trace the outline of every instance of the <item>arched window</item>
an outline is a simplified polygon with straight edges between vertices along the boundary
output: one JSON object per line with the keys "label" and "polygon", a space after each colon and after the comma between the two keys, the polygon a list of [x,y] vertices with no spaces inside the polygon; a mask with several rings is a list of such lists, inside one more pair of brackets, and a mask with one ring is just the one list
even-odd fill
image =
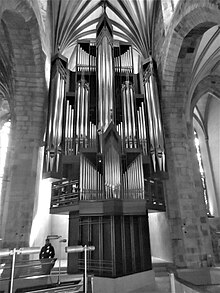
{"label": "arched window", "polygon": [[210,210],[208,196],[206,182],[205,174],[203,166],[202,157],[201,152],[199,139],[196,130],[194,130],[195,144],[196,148],[196,152],[199,165],[200,176],[202,184],[203,190],[203,194],[206,207],[207,215],[211,216]]}

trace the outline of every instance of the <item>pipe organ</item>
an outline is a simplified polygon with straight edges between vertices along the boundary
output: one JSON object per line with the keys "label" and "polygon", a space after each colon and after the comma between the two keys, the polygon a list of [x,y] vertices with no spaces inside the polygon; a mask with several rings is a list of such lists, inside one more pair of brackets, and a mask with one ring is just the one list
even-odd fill
{"label": "pipe organ", "polygon": [[[91,257],[91,267],[96,275],[116,277],[151,269],[149,237],[146,227],[148,220],[146,216],[146,194],[149,194],[149,188],[146,192],[146,183],[159,178],[155,175],[158,171],[165,173],[165,154],[157,87],[153,69],[151,61],[144,70],[144,94],[141,93],[140,74],[134,74],[133,57],[133,49],[131,44],[114,41],[112,25],[104,12],[97,27],[97,40],[78,41],[74,57],[76,61],[75,72],[62,67],[62,63],[58,57],[51,81],[51,102],[48,115],[49,121],[46,142],[45,160],[46,172],[61,170],[60,178],[65,178],[78,183],[77,187],[79,191],[79,207],[69,211],[70,215],[69,230],[70,235],[69,244],[73,245],[93,243],[96,247],[93,260]],[[69,255],[68,272],[75,272],[78,265],[78,255]],[[123,265],[124,259],[132,259],[129,269]],[[139,240],[134,239],[134,232],[139,235]],[[131,243],[138,241],[136,245],[127,245],[127,241]],[[106,265],[110,265],[111,269],[105,270]],[[140,248],[145,242],[145,248]],[[105,252],[106,247],[109,251]]]}

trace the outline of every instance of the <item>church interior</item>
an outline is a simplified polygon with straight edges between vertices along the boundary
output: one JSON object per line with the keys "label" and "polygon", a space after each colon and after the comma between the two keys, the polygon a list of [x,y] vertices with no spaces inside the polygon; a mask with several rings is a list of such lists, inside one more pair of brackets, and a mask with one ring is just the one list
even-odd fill
{"label": "church interior", "polygon": [[[140,292],[135,290],[155,282],[154,261],[159,260],[170,265],[170,269],[180,272],[175,281],[179,283],[177,293],[192,292],[182,288],[180,279],[181,272],[206,272],[215,284],[220,286],[219,277],[212,277],[220,263],[220,43],[220,1],[215,0],[0,0],[0,225],[0,251],[43,246],[46,238],[50,238],[58,257],[65,265],[67,275],[76,274],[84,268],[84,253],[66,253],[65,246],[95,246],[94,251],[88,252],[88,270],[94,277],[95,293]],[[209,285],[209,281],[205,278],[204,285]],[[0,283],[2,270],[0,266]],[[0,254],[0,262],[4,261]]]}

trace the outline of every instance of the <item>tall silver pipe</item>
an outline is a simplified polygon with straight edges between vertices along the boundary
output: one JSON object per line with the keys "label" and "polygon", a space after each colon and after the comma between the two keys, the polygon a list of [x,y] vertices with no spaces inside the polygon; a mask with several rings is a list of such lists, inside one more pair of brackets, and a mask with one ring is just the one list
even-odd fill
{"label": "tall silver pipe", "polygon": [[[113,111],[112,107],[113,103],[113,80],[112,57],[112,53],[111,45],[107,36],[106,36],[104,32],[103,35],[98,46],[98,66],[101,66],[98,70],[98,79],[99,95],[98,97],[99,101],[98,105],[99,119],[99,128],[100,128],[104,131],[105,131],[109,124],[111,120],[111,117],[110,110]],[[103,106],[102,108],[102,104],[103,102]]]}
{"label": "tall silver pipe", "polygon": [[151,98],[151,94],[148,80],[144,85],[145,87],[145,96],[147,104],[148,114],[148,121],[149,133],[150,141],[153,147],[154,147],[154,141],[153,124],[153,119],[151,107],[151,101],[150,103]]}
{"label": "tall silver pipe", "polygon": [[79,43],[77,47],[78,47],[77,54],[77,65],[79,71],[80,69],[79,70],[80,64],[80,46]]}
{"label": "tall silver pipe", "polygon": [[83,126],[84,118],[84,112],[85,114],[84,110],[85,112],[84,105],[84,98],[85,92],[84,83],[81,83],[80,100],[80,117],[79,115],[80,123],[80,137],[81,139],[84,135],[84,126],[83,128],[84,124]]}
{"label": "tall silver pipe", "polygon": [[68,134],[69,128],[68,130],[69,126],[69,100],[67,100],[66,103],[66,114],[65,129],[65,155],[69,154],[68,153]]}
{"label": "tall silver pipe", "polygon": [[69,105],[69,109],[68,122],[68,154],[70,153],[71,149],[71,130],[72,124],[71,126],[72,118],[72,109],[71,105]]}
{"label": "tall silver pipe", "polygon": [[80,179],[79,184],[80,196],[80,200],[83,200],[83,195],[82,191],[83,187],[82,185],[83,179],[83,166],[82,155],[80,155]]}
{"label": "tall silver pipe", "polygon": [[61,147],[62,135],[62,131],[63,127],[62,126],[63,116],[64,98],[64,80],[60,75],[60,80],[59,97],[59,103],[60,115],[58,117],[57,134],[57,153],[56,168],[56,172],[58,172],[59,162],[60,157],[61,153]]}
{"label": "tall silver pipe", "polygon": [[142,139],[142,145],[143,151],[145,151],[144,148],[145,147],[144,144],[144,119],[142,110],[142,106],[140,106],[139,109],[140,121],[141,125]]}
{"label": "tall silver pipe", "polygon": [[79,123],[80,107],[80,94],[81,90],[80,86],[80,82],[78,82],[77,87],[77,112],[76,116],[77,114],[76,127],[76,136],[78,139],[79,135]]}
{"label": "tall silver pipe", "polygon": [[135,143],[134,147],[135,146],[136,148],[136,144],[135,139],[136,141],[136,125],[135,116],[134,105],[134,101],[133,88],[134,87],[130,86],[130,94],[131,104],[132,122],[133,134],[132,136],[133,140]]}
{"label": "tall silver pipe", "polygon": [[91,145],[92,137],[92,123],[90,120],[89,125],[89,134],[90,144],[90,148],[92,144]]}
{"label": "tall silver pipe", "polygon": [[141,134],[142,136],[141,131],[140,120],[139,109],[137,112],[138,129],[139,137],[140,144],[142,145],[142,139]]}
{"label": "tall silver pipe", "polygon": [[128,126],[128,131],[129,143],[129,147],[132,148],[132,140],[131,142],[132,136],[132,129],[131,122],[132,124],[131,119],[131,111],[130,98],[129,83],[130,82],[126,81],[126,88],[125,90],[126,94],[127,110]]}
{"label": "tall silver pipe", "polygon": [[99,174],[99,197],[100,199],[104,199],[104,190],[102,186],[103,186],[102,181],[102,176],[103,175]]}
{"label": "tall silver pipe", "polygon": [[141,114],[141,110],[139,106],[138,116],[139,120],[140,133],[141,141],[142,145],[143,143],[143,128]]}
{"label": "tall silver pipe", "polygon": [[148,154],[147,141],[146,126],[145,112],[144,109],[144,104],[142,101],[141,106],[142,113],[143,123],[143,138],[144,142],[143,140],[144,148],[144,154],[146,155]]}
{"label": "tall silver pipe", "polygon": [[88,136],[88,91],[89,93],[88,85],[86,85],[85,98],[85,121],[84,125],[85,129],[84,134],[86,139]]}
{"label": "tall silver pipe", "polygon": [[97,200],[100,199],[100,175],[98,171],[97,172],[97,186],[96,190]]}
{"label": "tall silver pipe", "polygon": [[124,117],[124,123],[125,139],[125,145],[127,149],[128,146],[128,142],[127,144],[128,138],[128,124],[127,113],[126,100],[125,89],[125,85],[123,85],[122,90],[123,101]]}
{"label": "tall silver pipe", "polygon": [[73,143],[74,137],[73,129],[74,127],[74,109],[72,109],[71,112],[71,117],[70,132],[70,150],[72,154],[74,150],[74,141]]}

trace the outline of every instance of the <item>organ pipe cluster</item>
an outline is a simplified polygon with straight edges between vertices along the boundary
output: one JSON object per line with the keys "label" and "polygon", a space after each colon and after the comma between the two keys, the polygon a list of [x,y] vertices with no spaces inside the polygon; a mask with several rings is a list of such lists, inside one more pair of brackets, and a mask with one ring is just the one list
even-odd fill
{"label": "organ pipe cluster", "polygon": [[149,135],[150,145],[150,152],[153,164],[154,172],[159,171],[165,171],[165,158],[164,139],[162,127],[161,114],[160,110],[158,90],[157,85],[154,68],[153,61],[150,57],[150,61],[148,66],[144,73],[144,90],[147,108],[148,118]]}
{"label": "organ pipe cluster", "polygon": [[80,200],[93,200],[104,199],[103,194],[103,176],[91,162],[82,154],[80,156],[80,180],[79,184],[80,192]]}
{"label": "organ pipe cluster", "polygon": [[132,50],[130,45],[128,49],[125,53],[124,53],[119,56],[118,56],[114,58],[114,62],[115,72],[130,73],[134,72],[133,71],[133,64],[132,59],[133,61],[132,54]]}
{"label": "organ pipe cluster", "polygon": [[77,57],[77,67],[78,71],[96,71],[96,57],[90,54],[83,49],[81,48],[80,44],[78,44]]}
{"label": "organ pipe cluster", "polygon": [[144,156],[145,155],[149,154],[148,153],[147,137],[146,124],[146,117],[145,113],[144,104],[145,103],[141,102],[141,106],[138,108],[137,113],[138,128],[139,136],[139,143],[142,148]]}
{"label": "organ pipe cluster", "polygon": [[144,199],[144,183],[143,164],[142,155],[139,155],[131,164],[128,168],[126,172],[124,172],[123,177],[123,190],[124,190],[123,194],[123,198],[126,199]]}
{"label": "organ pipe cluster", "polygon": [[120,192],[121,186],[121,174],[120,159],[120,155],[113,145],[111,145],[108,149],[105,154],[104,160],[105,172],[105,194],[106,198],[120,198],[121,196]]}
{"label": "organ pipe cluster", "polygon": [[77,85],[77,102],[76,131],[76,154],[78,153],[79,147],[84,147],[85,149],[88,145],[87,146],[88,140],[88,135],[89,131],[88,126],[89,126],[88,121],[88,117],[89,89],[89,85],[83,80],[81,80]]}
{"label": "organ pipe cluster", "polygon": [[61,145],[62,141],[63,133],[63,111],[65,95],[65,89],[66,69],[63,61],[58,56],[53,63],[52,68],[51,74],[50,91],[49,101],[48,118],[47,129],[46,133],[45,160],[45,172],[58,172],[60,165],[60,159],[62,151]]}
{"label": "organ pipe cluster", "polygon": [[136,148],[137,146],[136,131],[135,109],[134,111],[134,99],[133,88],[129,81],[127,81],[123,84],[122,89],[123,108],[124,118],[124,132],[125,144],[126,148]]}
{"label": "organ pipe cluster", "polygon": [[65,155],[72,155],[74,152],[74,131],[73,127],[74,123],[74,109],[72,105],[70,103],[68,99],[66,102],[66,114],[65,131]]}

